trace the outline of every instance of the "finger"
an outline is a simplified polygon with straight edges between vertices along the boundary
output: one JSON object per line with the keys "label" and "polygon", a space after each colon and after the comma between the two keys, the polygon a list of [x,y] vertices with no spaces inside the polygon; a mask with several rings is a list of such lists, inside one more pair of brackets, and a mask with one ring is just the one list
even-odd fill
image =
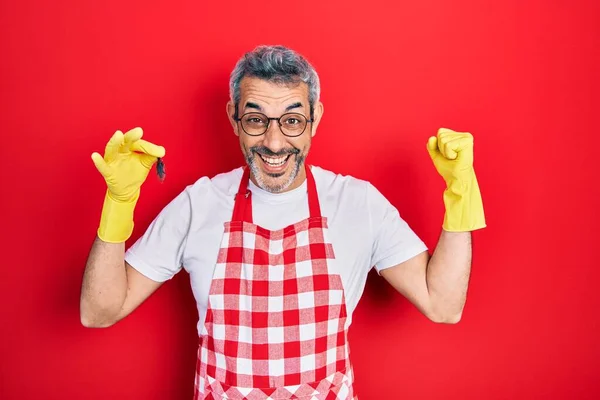
{"label": "finger", "polygon": [[105,149],[104,160],[109,161],[115,158],[118,153],[120,148],[123,143],[123,134],[119,129],[113,135],[107,144]]}
{"label": "finger", "polygon": [[468,133],[459,132],[446,128],[440,128],[438,131],[438,139],[439,147],[440,151],[445,158],[453,160],[457,158],[457,153],[454,145],[448,145],[456,140],[468,135]]}
{"label": "finger", "polygon": [[131,143],[135,141],[140,139],[143,135],[143,131],[141,127],[136,127],[126,132],[124,136],[124,139],[126,143]]}
{"label": "finger", "polygon": [[472,137],[463,135],[452,138],[444,146],[444,151],[446,158],[453,160],[457,158],[461,152],[469,148],[472,144]]}
{"label": "finger", "polygon": [[146,168],[150,169],[154,163],[156,163],[158,159],[157,157],[147,154],[141,154],[140,157],[140,161]]}
{"label": "finger", "polygon": [[455,150],[456,146],[454,144],[456,140],[454,137],[450,136],[445,136],[441,141],[441,147],[440,145],[442,155],[447,159],[453,160],[457,158],[457,154]]}
{"label": "finger", "polygon": [[143,153],[150,155],[154,157],[164,157],[166,152],[164,146],[159,146],[150,142],[143,140],[139,140],[131,144],[131,150]]}
{"label": "finger", "polygon": [[124,136],[124,141],[123,152],[127,152],[131,150],[131,145],[139,140],[140,140],[143,135],[143,131],[141,127],[136,127],[126,132]]}
{"label": "finger", "polygon": [[467,135],[456,139],[456,140],[452,141],[452,149],[457,153],[457,157],[460,157],[461,153],[468,151],[473,148],[473,138],[471,135]]}
{"label": "finger", "polygon": [[110,173],[110,168],[104,159],[99,153],[95,152],[91,155],[92,160],[94,163],[98,171],[105,177],[109,175]]}
{"label": "finger", "polygon": [[430,136],[427,143],[427,148],[429,153],[432,158],[438,154],[438,141],[437,137],[433,136]]}
{"label": "finger", "polygon": [[446,147],[445,156],[447,159],[454,160],[456,159],[458,155],[456,151],[450,147]]}
{"label": "finger", "polygon": [[451,129],[445,128],[441,127],[443,128],[439,128],[437,133],[438,137],[448,135],[455,134],[459,133]]}
{"label": "finger", "polygon": [[438,131],[437,136],[440,143],[441,143],[440,148],[446,143],[457,138],[462,137],[466,135],[468,135],[468,133],[458,132],[450,129],[444,128],[440,128]]}

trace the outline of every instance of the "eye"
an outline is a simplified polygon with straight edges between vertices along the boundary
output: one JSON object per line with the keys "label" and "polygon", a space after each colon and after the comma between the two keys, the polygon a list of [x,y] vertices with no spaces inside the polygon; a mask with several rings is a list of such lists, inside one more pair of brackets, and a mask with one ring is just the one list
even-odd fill
{"label": "eye", "polygon": [[262,125],[266,124],[266,122],[263,117],[262,117],[258,115],[249,115],[244,118],[244,122],[247,124],[252,125]]}
{"label": "eye", "polygon": [[294,117],[290,117],[285,120],[286,125],[296,125],[302,122],[298,119]]}

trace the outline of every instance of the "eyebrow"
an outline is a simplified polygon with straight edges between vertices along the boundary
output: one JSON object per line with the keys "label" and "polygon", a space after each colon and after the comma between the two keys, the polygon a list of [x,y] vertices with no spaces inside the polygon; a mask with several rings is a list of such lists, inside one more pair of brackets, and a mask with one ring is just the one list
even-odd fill
{"label": "eyebrow", "polygon": [[262,107],[259,105],[255,103],[251,102],[247,102],[244,108],[251,108],[256,109],[260,111],[262,111]]}
{"label": "eyebrow", "polygon": [[297,102],[292,104],[287,107],[286,106],[286,111],[289,111],[295,108],[299,108],[303,107],[302,103],[301,102]]}
{"label": "eyebrow", "polygon": [[[251,102],[247,102],[244,108],[250,108],[255,109],[261,111],[263,111],[262,107],[259,105],[255,103]],[[300,102],[296,102],[286,107],[285,111],[289,111],[296,108],[300,108],[303,107],[302,103]]]}

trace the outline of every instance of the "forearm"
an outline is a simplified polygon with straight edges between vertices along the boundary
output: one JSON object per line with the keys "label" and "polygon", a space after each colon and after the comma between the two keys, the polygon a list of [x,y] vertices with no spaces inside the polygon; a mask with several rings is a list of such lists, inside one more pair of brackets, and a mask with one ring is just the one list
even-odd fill
{"label": "forearm", "polygon": [[124,243],[107,243],[96,237],[88,257],[83,279],[80,303],[81,322],[84,326],[95,327],[110,326],[118,316],[125,301],[127,293],[127,277],[124,259]]}
{"label": "forearm", "polygon": [[430,300],[431,311],[435,318],[441,322],[456,323],[460,318],[464,307],[470,274],[472,254],[471,239],[471,232],[450,232],[442,230],[438,243],[428,263],[426,275],[427,284]]}

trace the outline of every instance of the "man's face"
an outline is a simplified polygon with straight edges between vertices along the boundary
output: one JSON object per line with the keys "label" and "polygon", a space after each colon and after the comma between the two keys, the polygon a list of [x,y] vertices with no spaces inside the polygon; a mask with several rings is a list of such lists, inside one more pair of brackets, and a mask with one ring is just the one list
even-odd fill
{"label": "man's face", "polygon": [[[235,105],[231,101],[227,107],[228,115],[233,126],[235,134],[239,137],[241,148],[251,172],[251,178],[255,184],[268,191],[275,193],[284,192],[299,187],[305,178],[304,161],[310,148],[312,138],[316,133],[316,129],[323,111],[322,103],[315,104],[314,117],[315,121],[307,123],[304,131],[300,136],[292,137],[284,135],[277,121],[271,120],[265,133],[258,136],[252,136],[247,134],[242,127],[242,122],[232,118],[235,113]],[[247,113],[261,113],[269,117],[279,117],[287,113],[296,113],[304,115],[310,121],[310,109],[308,91],[308,87],[304,82],[297,85],[283,85],[269,82],[253,77],[245,77],[241,82],[240,88],[241,97],[238,107],[238,118]],[[297,119],[289,119],[290,126],[297,123]],[[250,122],[259,120],[251,118]]]}

